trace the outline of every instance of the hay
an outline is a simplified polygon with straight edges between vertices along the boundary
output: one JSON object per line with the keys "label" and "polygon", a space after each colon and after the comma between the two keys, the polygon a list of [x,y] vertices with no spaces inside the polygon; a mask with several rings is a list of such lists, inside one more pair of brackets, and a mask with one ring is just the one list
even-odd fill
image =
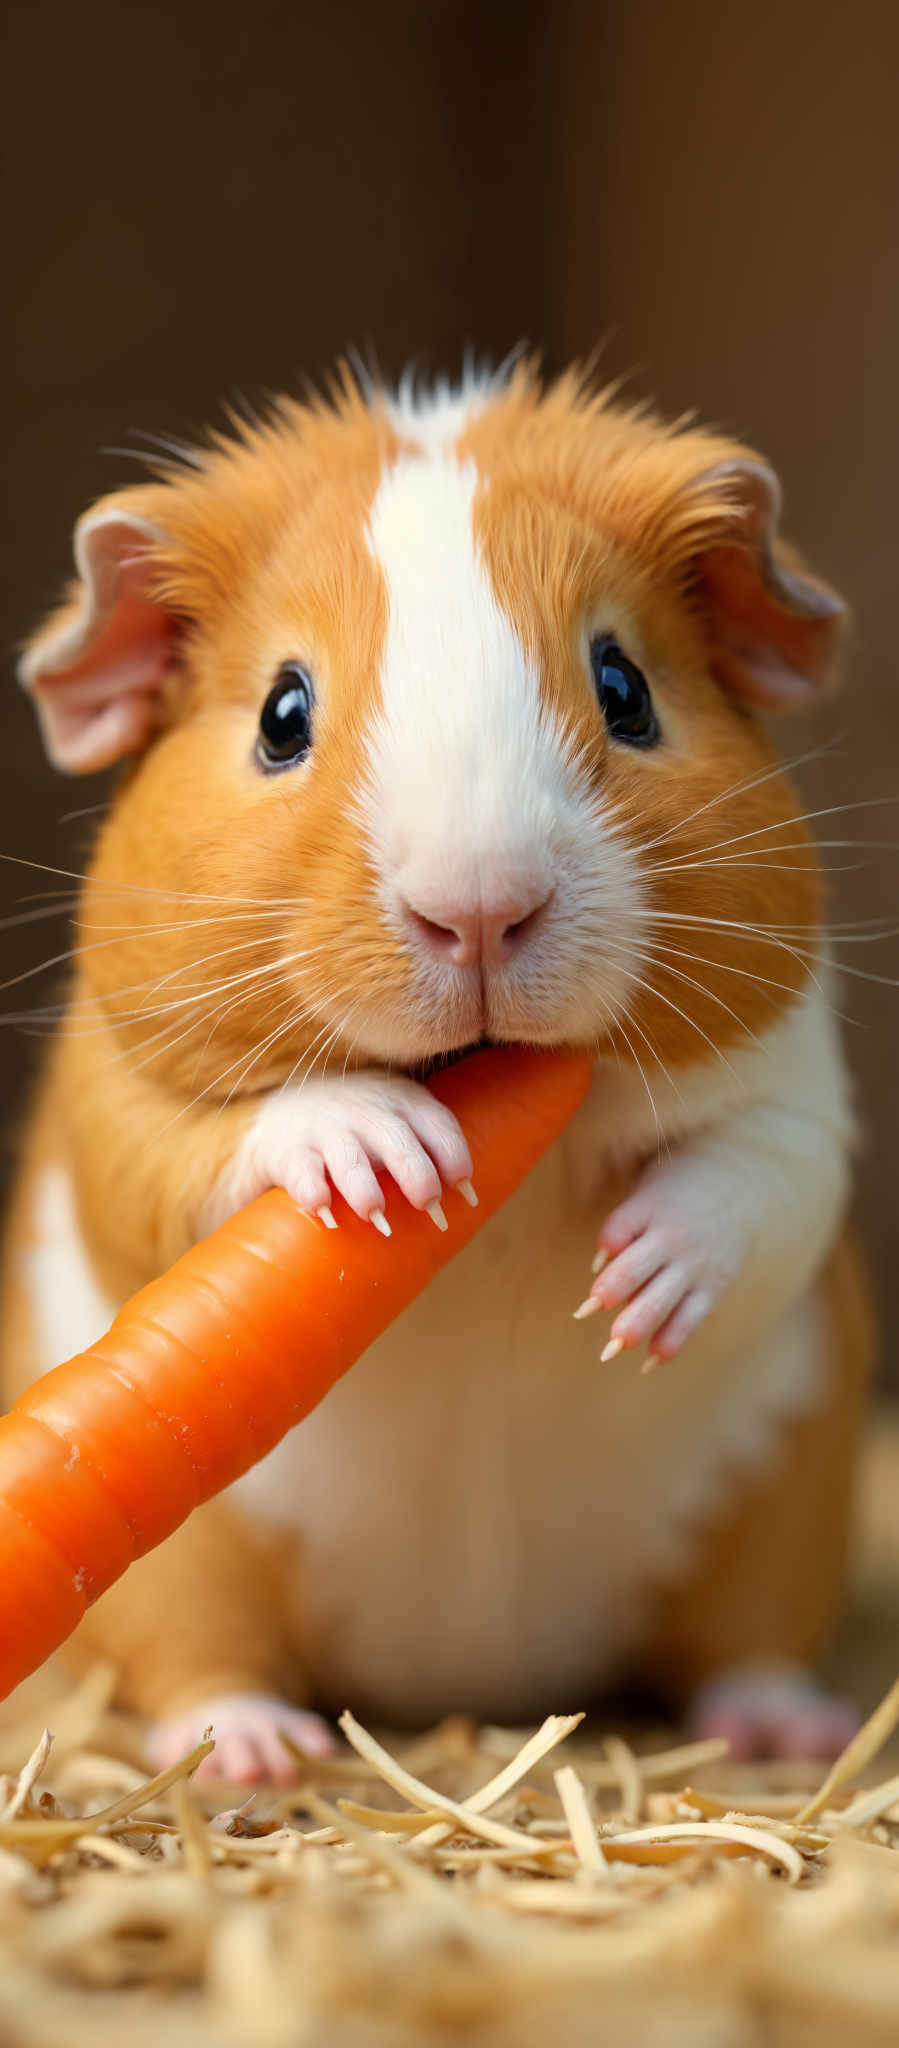
{"label": "hay", "polygon": [[720,1742],[639,1753],[617,1735],[596,1746],[573,1717],[552,1717],[529,1737],[454,1720],[415,1742],[383,1743],[345,1715],[348,1750],[328,1762],[298,1758],[299,1785],[246,1799],[192,1776],[209,1743],[154,1779],[141,1772],[136,1725],[110,1712],[112,1674],[98,1669],[62,1701],[50,1735],[26,1748],[24,1719],[0,1737],[0,1759],[20,1766],[0,1781],[0,2040],[20,2048],[84,2048],[121,2041],[181,2048],[422,2048],[466,2040],[498,2048],[584,2048],[596,2042],[656,2048],[756,2048],[756,2044],[894,2043],[899,2025],[899,1777],[856,1789],[899,1718],[897,1686],[817,1791],[812,1771],[729,1767]]}

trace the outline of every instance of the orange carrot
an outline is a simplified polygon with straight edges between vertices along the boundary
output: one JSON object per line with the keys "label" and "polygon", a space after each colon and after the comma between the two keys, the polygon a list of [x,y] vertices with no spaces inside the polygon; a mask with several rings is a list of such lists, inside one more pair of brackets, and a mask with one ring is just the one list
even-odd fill
{"label": "orange carrot", "polygon": [[36,1382],[0,1421],[0,1698],[41,1663],[73,1630],[87,1606],[139,1556],[163,1540],[198,1506],[249,1469],[321,1400],[330,1387],[511,1194],[565,1126],[586,1093],[590,1072],[586,1056],[514,1048],[473,1054],[431,1082],[434,1091],[458,1116],[472,1153],[479,1207],[450,1198],[447,1233],[398,1197],[389,1205],[393,1236],[386,1240],[336,1200],[340,1229],[332,1233],[307,1217],[283,1191],[273,1189],[235,1216],[129,1301],[96,1346]]}

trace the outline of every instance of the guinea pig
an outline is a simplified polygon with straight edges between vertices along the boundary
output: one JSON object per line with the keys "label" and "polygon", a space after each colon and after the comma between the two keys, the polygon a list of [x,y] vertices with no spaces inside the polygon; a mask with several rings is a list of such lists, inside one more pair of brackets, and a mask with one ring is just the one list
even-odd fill
{"label": "guinea pig", "polygon": [[422,1723],[453,1710],[519,1721],[637,1678],[667,1690],[701,1733],[726,1733],[737,1755],[835,1752],[855,1723],[812,1673],[841,1601],[856,1431],[871,1351],[864,1282],[847,1224],[854,1114],[832,1008],[820,863],[798,798],[760,717],[804,702],[836,679],[845,607],[778,537],[780,489],[767,463],[734,441],[621,406],[574,371],[548,386],[521,364],[450,387],[361,388],[341,373],[326,400],[285,400],[94,505],[75,528],[76,584],[28,647],[20,667],[54,764],[91,771],[128,757],[83,879],[68,1002],[30,1123],[7,1233],[4,1397],[97,1338],[122,1300],[264,1187],[283,1186],[324,1228],[339,1227],[340,1200],[384,1232],[383,1175],[441,1228],[447,1202],[476,1197],[465,1133],[426,1086],[434,1065],[484,1042],[589,1047],[595,1066],[587,1103],[522,1189],[275,1452],[131,1571],[84,1619],[71,1653],[112,1658],[164,1764],[211,1721],[219,1739],[211,1766],[234,1781],[286,1774],[283,1727],[310,1753],[334,1744],[327,1716],[346,1705],[386,1723]]}

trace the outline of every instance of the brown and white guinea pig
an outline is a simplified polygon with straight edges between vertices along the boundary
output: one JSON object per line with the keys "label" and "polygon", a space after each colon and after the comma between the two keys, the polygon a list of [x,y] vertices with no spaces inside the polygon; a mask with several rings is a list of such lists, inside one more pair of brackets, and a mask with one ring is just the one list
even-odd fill
{"label": "brown and white guinea pig", "polygon": [[839,1606],[857,1416],[868,1362],[864,1300],[845,1226],[853,1116],[826,983],[820,867],[796,795],[763,733],[758,711],[796,705],[833,680],[844,607],[777,539],[779,487],[767,466],[736,443],[618,406],[571,373],[547,389],[523,368],[398,397],[339,380],[329,403],[290,402],[92,508],[76,528],[77,586],[28,648],[21,670],[57,766],[80,772],[132,756],[99,835],[82,894],[71,999],[32,1123],[8,1239],[5,1397],[98,1335],[122,1299],[258,1190],[281,1184],[328,1227],[335,1193],[383,1228],[378,1170],[436,1221],[472,1172],[464,1133],[426,1091],[427,1064],[482,1040],[588,1045],[596,1059],[589,1102],[520,1192],[275,1453],[131,1572],[89,1615],[74,1644],[114,1658],[164,1760],[212,1720],[228,1778],[282,1774],[281,1725],[314,1750],[332,1741],[322,1714],[347,1705],[385,1721],[425,1721],[454,1709],[521,1720],[638,1674],[692,1700],[695,1727],[728,1732],[739,1752],[835,1749],[853,1718],[806,1671]]}

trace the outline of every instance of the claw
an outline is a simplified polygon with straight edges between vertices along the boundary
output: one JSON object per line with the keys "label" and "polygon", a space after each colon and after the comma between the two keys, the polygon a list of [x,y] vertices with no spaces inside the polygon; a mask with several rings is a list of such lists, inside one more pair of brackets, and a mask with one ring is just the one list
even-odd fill
{"label": "claw", "polygon": [[585,1299],[573,1313],[573,1320],[583,1320],[599,1312],[601,1305],[597,1297],[591,1294]]}

